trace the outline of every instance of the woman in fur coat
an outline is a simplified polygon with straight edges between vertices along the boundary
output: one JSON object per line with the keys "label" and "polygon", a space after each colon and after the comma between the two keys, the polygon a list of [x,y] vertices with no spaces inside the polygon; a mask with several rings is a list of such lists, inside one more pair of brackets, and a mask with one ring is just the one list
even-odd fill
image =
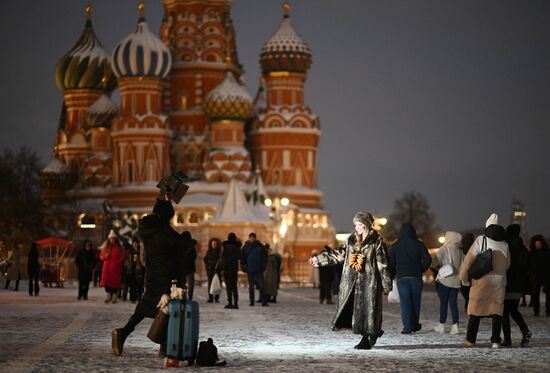
{"label": "woman in fur coat", "polygon": [[356,345],[354,349],[370,349],[383,333],[382,326],[382,317],[383,295],[392,290],[392,280],[388,267],[388,256],[385,242],[373,228],[374,219],[369,212],[358,212],[354,217],[355,232],[350,236],[343,247],[325,252],[308,260],[312,266],[326,266],[344,263],[339,291],[338,304],[336,315],[331,325],[332,329],[351,328],[354,334],[363,335],[360,343]]}

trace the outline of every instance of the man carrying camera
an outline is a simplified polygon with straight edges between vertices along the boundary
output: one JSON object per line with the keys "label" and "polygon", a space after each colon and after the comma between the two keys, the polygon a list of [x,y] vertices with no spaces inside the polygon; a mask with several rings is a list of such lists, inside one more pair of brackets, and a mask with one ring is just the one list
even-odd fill
{"label": "man carrying camera", "polygon": [[[179,201],[183,195],[177,196],[177,193],[168,192],[163,184],[165,179],[159,185],[162,194],[157,199],[153,209],[153,213],[146,216],[139,221],[138,231],[143,241],[145,252],[146,277],[145,282],[146,289],[133,314],[124,327],[112,329],[112,350],[115,355],[122,355],[123,346],[126,339],[139,323],[146,317],[154,319],[157,314],[157,308],[165,306],[170,299],[171,280],[176,279],[178,284],[184,284],[185,268],[184,261],[186,250],[191,246],[184,236],[177,233],[170,225],[170,221],[174,215],[174,210],[170,200]],[[181,298],[181,294],[175,296]],[[163,352],[165,346],[161,346]],[[178,288],[179,292],[183,290]]]}

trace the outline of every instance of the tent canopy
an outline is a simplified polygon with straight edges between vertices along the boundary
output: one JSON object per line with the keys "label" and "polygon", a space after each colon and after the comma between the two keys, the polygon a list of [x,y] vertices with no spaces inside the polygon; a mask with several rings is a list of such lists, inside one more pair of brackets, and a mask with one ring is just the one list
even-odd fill
{"label": "tent canopy", "polygon": [[53,246],[60,247],[64,249],[71,249],[73,245],[72,241],[70,241],[55,237],[50,237],[35,241],[39,247],[49,246]]}

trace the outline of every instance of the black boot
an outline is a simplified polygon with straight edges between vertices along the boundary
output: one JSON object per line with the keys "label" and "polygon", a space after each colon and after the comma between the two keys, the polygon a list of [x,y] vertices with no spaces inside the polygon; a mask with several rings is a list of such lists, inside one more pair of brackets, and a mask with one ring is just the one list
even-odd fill
{"label": "black boot", "polygon": [[527,346],[529,343],[532,336],[532,334],[529,330],[523,337],[520,345],[522,346],[520,347],[527,347]]}
{"label": "black boot", "polygon": [[130,334],[126,329],[122,328],[116,328],[112,330],[112,351],[115,355],[119,356],[122,355],[124,343],[129,334]]}
{"label": "black boot", "polygon": [[383,329],[382,331],[381,329],[380,332],[376,335],[370,336],[369,339],[370,346],[373,347],[376,343],[378,338],[380,338],[384,333]]}
{"label": "black boot", "polygon": [[360,342],[353,348],[363,350],[367,350],[371,349],[371,346],[369,340],[369,336],[364,334]]}

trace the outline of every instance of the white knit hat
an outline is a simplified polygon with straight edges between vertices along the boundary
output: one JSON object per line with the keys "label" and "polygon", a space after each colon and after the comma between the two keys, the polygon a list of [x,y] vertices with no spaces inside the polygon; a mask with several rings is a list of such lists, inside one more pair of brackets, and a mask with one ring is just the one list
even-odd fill
{"label": "white knit hat", "polygon": [[109,233],[107,238],[117,238],[116,234],[115,234],[114,230],[111,229]]}
{"label": "white knit hat", "polygon": [[496,213],[492,213],[488,219],[487,219],[485,227],[487,227],[491,225],[498,225],[499,221],[498,216]]}

